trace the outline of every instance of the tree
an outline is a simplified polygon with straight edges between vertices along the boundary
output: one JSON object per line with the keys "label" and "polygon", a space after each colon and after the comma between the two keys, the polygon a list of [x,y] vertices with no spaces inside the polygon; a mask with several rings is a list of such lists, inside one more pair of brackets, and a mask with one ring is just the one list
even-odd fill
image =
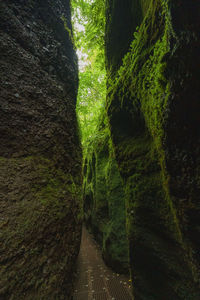
{"label": "tree", "polygon": [[105,0],[95,0],[91,1],[87,0],[72,0],[73,28],[74,38],[78,56],[79,56],[79,90],[77,104],[77,111],[81,132],[83,148],[85,148],[90,141],[95,137],[99,119],[102,112],[104,110],[106,94],[106,80],[105,63],[104,44],[105,22]]}

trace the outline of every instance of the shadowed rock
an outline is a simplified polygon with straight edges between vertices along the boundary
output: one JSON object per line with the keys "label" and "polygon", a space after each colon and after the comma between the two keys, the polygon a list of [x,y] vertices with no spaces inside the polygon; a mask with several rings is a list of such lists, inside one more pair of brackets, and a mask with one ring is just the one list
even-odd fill
{"label": "shadowed rock", "polygon": [[71,281],[74,263],[79,248],[80,238],[80,217],[81,153],[77,131],[77,125],[75,107],[78,79],[77,60],[71,39],[71,30],[69,1],[64,0],[50,1],[33,1],[29,0],[13,1],[6,0],[0,2],[0,155],[0,299],[69,299],[72,287]]}
{"label": "shadowed rock", "polygon": [[124,181],[127,200],[127,224],[131,267],[135,300],[177,299],[194,300],[199,299],[199,275],[200,207],[199,203],[200,181],[200,132],[199,71],[199,13],[200,7],[197,1],[170,1],[152,0],[146,1],[138,0],[122,2],[118,0],[107,0],[107,19],[106,40],[107,70],[109,75],[108,82],[107,108],[115,152],[121,175]]}
{"label": "shadowed rock", "polygon": [[126,231],[125,197],[122,180],[120,176],[115,157],[111,143],[107,121],[105,119],[105,114],[103,114],[98,129],[98,133],[93,141],[88,145],[88,149],[85,153],[84,170],[84,193],[83,197],[84,205],[84,216],[87,226],[93,233],[101,247],[104,260],[108,266],[112,267],[116,272],[127,273],[129,272],[128,254],[128,249]]}

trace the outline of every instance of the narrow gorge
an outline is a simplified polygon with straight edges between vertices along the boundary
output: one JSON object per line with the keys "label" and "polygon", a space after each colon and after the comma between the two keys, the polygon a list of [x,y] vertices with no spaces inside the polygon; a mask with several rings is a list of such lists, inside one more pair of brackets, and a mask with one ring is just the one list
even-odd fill
{"label": "narrow gorge", "polygon": [[[0,203],[0,300],[90,300],[101,299],[110,300],[112,296],[104,291],[101,298],[94,298],[91,293],[83,298],[73,298],[77,277],[76,264],[80,248],[82,228],[84,223],[83,237],[86,242],[81,250],[81,257],[88,257],[87,248],[88,235],[85,228],[92,234],[104,261],[113,277],[121,276],[131,283],[131,292],[134,300],[200,300],[200,94],[200,3],[196,0],[45,0],[1,0],[0,5]],[[124,300],[119,292],[114,300]]]}

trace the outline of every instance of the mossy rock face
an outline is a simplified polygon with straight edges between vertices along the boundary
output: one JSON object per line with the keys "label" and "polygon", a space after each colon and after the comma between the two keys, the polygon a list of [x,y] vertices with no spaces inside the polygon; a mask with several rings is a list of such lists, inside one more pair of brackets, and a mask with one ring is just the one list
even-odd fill
{"label": "mossy rock face", "polygon": [[0,208],[0,299],[20,300],[39,299],[70,299],[72,290],[72,275],[80,244],[81,220],[81,151],[78,134],[75,107],[78,79],[77,60],[69,32],[71,27],[69,1],[22,1],[1,1],[0,6],[0,103]]}
{"label": "mossy rock face", "polygon": [[128,248],[126,232],[125,203],[125,194],[124,194],[122,182],[112,148],[107,125],[99,126],[97,137],[93,143],[89,146],[85,157],[84,170],[84,215],[87,227],[91,230],[101,247],[103,257],[107,265],[111,267],[116,271],[122,273],[128,273],[129,268],[128,257]]}
{"label": "mossy rock face", "polygon": [[[153,300],[158,299],[199,299],[199,263],[200,213],[199,196],[200,188],[199,174],[200,134],[199,129],[200,121],[198,114],[200,107],[199,97],[200,93],[199,81],[200,73],[198,66],[200,60],[197,51],[200,45],[198,37],[199,20],[197,16],[200,6],[194,3],[156,0],[148,1],[132,1],[132,7],[140,7],[138,14],[131,33],[129,28],[126,32],[126,40],[118,44],[122,51],[120,58],[116,58],[119,52],[114,49],[116,40],[112,38],[112,33],[118,28],[121,35],[124,29],[124,22],[119,18],[123,13],[128,14],[127,19],[135,18],[132,10],[124,7],[124,11],[119,11],[118,1],[111,1],[107,0],[107,24],[106,41],[108,84],[107,109],[114,149],[121,175],[123,179],[126,195],[127,222],[130,259],[135,299]],[[117,16],[116,22],[112,21],[113,16]],[[130,47],[128,53],[124,46]]]}
{"label": "mossy rock face", "polygon": [[66,299],[66,295],[70,296],[72,288],[71,275],[74,269],[74,262],[76,258],[79,247],[80,239],[80,214],[78,216],[80,192],[70,175],[55,167],[53,163],[42,157],[32,157],[12,159],[7,159],[0,157],[1,201],[1,221],[0,225],[1,255],[0,261],[1,267],[0,294],[3,299]]}

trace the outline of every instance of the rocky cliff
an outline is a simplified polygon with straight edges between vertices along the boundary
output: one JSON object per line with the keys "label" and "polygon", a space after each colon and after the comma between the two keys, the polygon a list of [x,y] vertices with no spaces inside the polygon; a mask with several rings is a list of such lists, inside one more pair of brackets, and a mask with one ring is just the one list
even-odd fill
{"label": "rocky cliff", "polygon": [[88,228],[94,235],[101,248],[104,259],[107,265],[117,272],[128,273],[129,268],[128,257],[128,246],[126,234],[125,196],[122,182],[114,155],[107,122],[104,123],[104,113],[94,140],[89,145],[85,156],[84,165],[84,194],[83,198],[84,206],[84,217]]}
{"label": "rocky cliff", "polygon": [[75,110],[78,79],[77,60],[72,43],[69,0],[46,1],[18,0],[1,0],[0,5],[0,151],[0,299],[70,299],[72,285],[71,281],[73,268],[79,247],[80,237],[80,215],[81,153],[77,131],[77,124]]}
{"label": "rocky cliff", "polygon": [[199,286],[199,276],[200,206],[199,202],[200,182],[200,130],[199,103],[200,89],[199,24],[200,7],[198,1],[130,0],[123,2],[119,0],[107,0],[106,51],[108,83],[107,109],[114,148],[120,172],[124,182],[127,201],[127,223],[132,280],[135,299],[150,300],[171,299],[198,300],[200,295]]}

